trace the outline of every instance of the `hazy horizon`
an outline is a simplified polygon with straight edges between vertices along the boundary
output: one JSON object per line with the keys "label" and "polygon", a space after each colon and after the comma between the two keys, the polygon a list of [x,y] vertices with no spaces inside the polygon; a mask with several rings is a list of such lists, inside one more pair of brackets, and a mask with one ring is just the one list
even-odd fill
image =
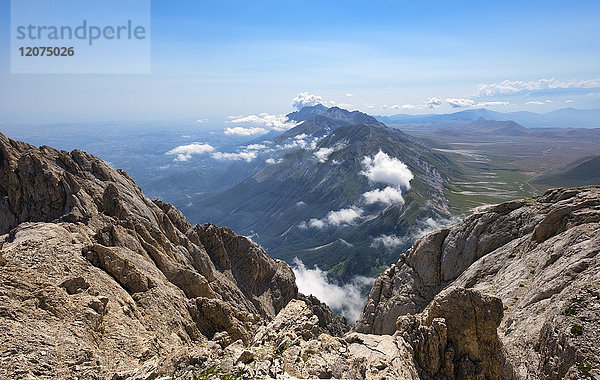
{"label": "hazy horizon", "polygon": [[511,1],[491,5],[474,2],[455,4],[439,1],[423,3],[395,2],[362,3],[358,2],[267,2],[218,4],[152,1],[151,26],[151,74],[10,74],[9,44],[10,2],[0,3],[0,17],[6,26],[0,29],[0,48],[6,52],[0,58],[0,113],[4,122],[37,123],[131,120],[207,120],[213,122],[229,117],[266,114],[279,115],[292,111],[291,102],[300,92],[321,97],[323,103],[377,115],[444,113],[482,107],[501,112],[526,111],[543,113],[568,107],[583,109],[600,108],[600,33],[596,16],[600,10],[600,3],[587,1],[563,2],[534,1],[526,3]]}

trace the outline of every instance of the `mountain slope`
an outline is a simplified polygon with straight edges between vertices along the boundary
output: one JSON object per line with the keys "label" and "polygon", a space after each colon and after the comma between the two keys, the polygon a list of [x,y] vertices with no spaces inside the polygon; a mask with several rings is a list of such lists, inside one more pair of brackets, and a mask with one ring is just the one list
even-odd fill
{"label": "mountain slope", "polygon": [[[244,235],[253,235],[262,246],[269,250],[270,254],[291,262],[296,256],[310,265],[317,264],[338,278],[346,280],[357,274],[369,275],[372,270],[388,264],[393,257],[394,249],[378,249],[372,246],[376,237],[392,235],[395,243],[406,237],[399,245],[409,246],[411,229],[419,221],[448,214],[443,192],[444,182],[459,169],[443,156],[433,152],[406,134],[377,123],[342,126],[342,122],[375,121],[370,116],[330,108],[325,114],[302,124],[287,132],[287,138],[308,133],[327,135],[312,148],[298,149],[284,156],[282,162],[267,167],[242,183],[224,192],[204,198],[192,199],[192,206],[183,209],[192,221],[212,220],[232,227]],[[372,191],[384,191],[389,185],[371,182],[365,174],[365,160],[375,157],[380,152],[390,160],[400,160],[414,176],[410,183],[410,190],[404,192],[402,200],[387,205],[382,203],[368,204],[363,194]],[[347,222],[339,222],[333,219],[338,216],[352,218]],[[339,115],[334,119],[325,116],[332,110]]]}
{"label": "mountain slope", "polygon": [[499,297],[506,306],[499,330],[500,338],[517,372],[523,378],[575,379],[594,369],[598,373],[594,363],[600,362],[600,349],[597,343],[597,333],[600,328],[600,211],[600,186],[575,189],[554,189],[537,198],[509,202],[498,205],[485,213],[474,214],[452,228],[440,230],[420,239],[383,275],[375,282],[364,310],[354,329],[364,333],[393,334],[398,327],[397,322],[399,316],[417,313],[425,309],[442,289],[455,286],[475,289]]}
{"label": "mountain slope", "polygon": [[[412,324],[418,331],[444,328],[444,335],[432,335],[427,344],[447,347],[464,354],[459,359],[445,357],[442,369],[433,365],[439,358],[418,362],[414,356],[423,341],[413,336],[378,336],[352,333],[341,337],[347,327],[314,297],[297,294],[293,273],[285,263],[273,260],[248,239],[211,224],[192,227],[177,209],[158,200],[150,201],[126,174],[81,151],[67,152],[11,141],[0,134],[0,188],[2,213],[0,219],[0,378],[117,379],[196,378],[285,378],[292,376],[307,378],[389,378],[430,379],[455,367],[470,377],[475,374],[477,362],[489,378],[496,378],[511,367],[495,365],[503,356],[478,353],[454,339],[465,326],[477,329],[485,340],[474,337],[475,342],[495,347],[498,339],[495,329],[502,310],[498,299],[459,289],[440,295],[427,312],[436,316],[435,327],[425,318]],[[442,306],[450,300],[457,308],[470,307],[476,313],[464,317],[462,312]]]}
{"label": "mountain slope", "polygon": [[535,186],[540,188],[544,188],[566,186],[573,186],[596,185],[600,184],[600,156],[589,156],[571,163],[562,168],[556,169],[528,181]]}

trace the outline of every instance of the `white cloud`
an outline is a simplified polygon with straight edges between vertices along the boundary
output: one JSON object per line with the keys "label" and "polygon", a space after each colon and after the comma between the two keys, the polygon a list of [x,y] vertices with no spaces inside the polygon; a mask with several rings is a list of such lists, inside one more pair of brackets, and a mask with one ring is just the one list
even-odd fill
{"label": "white cloud", "polygon": [[201,154],[213,151],[215,148],[208,144],[192,143],[193,144],[184,145],[174,148],[165,153],[167,155],[176,155],[174,161],[187,161],[191,159],[193,154]]}
{"label": "white cloud", "polygon": [[259,150],[266,149],[267,147],[266,145],[262,144],[249,144],[251,145],[247,145],[245,148],[249,150]]}
{"label": "white cloud", "polygon": [[312,106],[323,103],[323,99],[321,96],[310,94],[307,92],[300,92],[292,101],[292,106],[298,110],[304,107],[308,106]]}
{"label": "white cloud", "polygon": [[312,228],[314,228],[321,229],[325,227],[325,222],[322,220],[313,218],[308,222],[308,226]]}
{"label": "white cloud", "polygon": [[567,103],[573,103],[573,100],[569,99],[564,101]]}
{"label": "white cloud", "polygon": [[231,120],[230,123],[239,124],[248,124],[261,127],[266,128],[272,129],[278,131],[283,131],[293,127],[298,124],[293,121],[287,119],[286,115],[282,114],[277,115],[275,114],[262,113],[257,115],[250,115],[242,117],[238,117]]}
{"label": "white cloud", "polygon": [[449,99],[445,99],[445,102],[449,104],[453,107],[456,108],[460,108],[469,107],[474,105],[474,101],[472,99],[464,98],[447,98]]}
{"label": "white cloud", "polygon": [[319,150],[314,153],[315,157],[322,163],[326,162],[327,159],[332,152],[333,154],[334,148],[320,148]]}
{"label": "white cloud", "polygon": [[283,160],[282,158],[276,159],[272,158],[268,158],[265,162],[268,164],[277,164],[282,162]]}
{"label": "white cloud", "polygon": [[460,217],[452,217],[448,219],[444,218],[435,219],[431,218],[422,219],[414,223],[410,229],[405,235],[400,237],[395,235],[385,235],[383,234],[373,240],[371,246],[376,248],[382,246],[386,248],[395,248],[409,242],[414,241],[430,233],[456,224],[462,220]]}
{"label": "white cloud", "polygon": [[242,152],[234,153],[230,153],[216,152],[211,155],[214,159],[221,160],[244,160],[250,162],[257,157],[257,151],[244,151]]}
{"label": "white cloud", "polygon": [[524,91],[532,91],[550,89],[585,88],[596,88],[600,87],[600,78],[589,80],[573,80],[565,82],[558,81],[554,78],[543,78],[533,81],[505,80],[499,83],[483,84],[478,86],[477,96],[489,96],[501,94],[512,94]]}
{"label": "white cloud", "polygon": [[351,208],[343,209],[336,211],[331,211],[328,213],[326,218],[328,223],[335,226],[346,224],[352,224],[357,219],[361,217],[363,210],[359,208]]}
{"label": "white cloud", "polygon": [[410,239],[415,240],[430,233],[453,225],[461,221],[462,219],[458,217],[453,217],[449,218],[442,218],[438,219],[428,218],[421,220],[414,224],[415,228],[412,229],[410,235]]}
{"label": "white cloud", "polygon": [[300,260],[296,258],[292,267],[295,275],[298,288],[301,293],[315,296],[321,301],[326,303],[333,311],[342,315],[352,324],[358,319],[366,301],[366,295],[362,296],[362,289],[371,285],[375,279],[362,276],[356,276],[348,284],[339,285],[329,282],[327,278],[327,273],[323,271],[316,266],[312,269],[308,269]]}
{"label": "white cloud", "polygon": [[329,211],[327,215],[323,219],[318,219],[314,218],[309,220],[308,223],[302,221],[298,226],[304,229],[309,227],[311,228],[322,229],[331,226],[338,226],[349,225],[354,224],[357,219],[361,218],[364,211],[363,209],[355,207],[350,208],[342,209],[335,211]]}
{"label": "white cloud", "polygon": [[430,109],[432,109],[439,108],[442,104],[443,103],[441,99],[434,97],[430,97],[424,102],[426,107],[427,107]]}
{"label": "white cloud", "polygon": [[226,128],[224,133],[227,135],[232,135],[247,136],[261,134],[265,134],[268,132],[266,129],[258,127],[252,127],[248,128],[240,127],[234,127],[230,128]]}
{"label": "white cloud", "polygon": [[403,162],[395,158],[389,156],[380,150],[374,157],[365,157],[362,162],[366,169],[361,174],[366,176],[370,181],[391,185],[408,190],[410,187],[410,182],[413,178],[413,174]]}
{"label": "white cloud", "polygon": [[314,137],[310,139],[311,136],[307,135],[304,133],[294,137],[294,139],[288,139],[288,143],[281,145],[277,145],[272,148],[277,149],[291,149],[299,147],[303,149],[315,149],[319,139],[318,137]]}
{"label": "white cloud", "polygon": [[206,121],[203,119],[200,119],[196,120],[196,123],[203,123]]}
{"label": "white cloud", "polygon": [[403,204],[404,200],[402,196],[402,191],[388,186],[384,190],[377,189],[367,192],[362,195],[364,197],[367,204],[371,204],[379,202],[387,205],[394,204]]}
{"label": "white cloud", "polygon": [[346,93],[345,96],[347,97],[351,97],[354,95],[351,93]]}
{"label": "white cloud", "polygon": [[417,108],[417,106],[411,104],[397,105],[399,104],[391,105],[383,104],[382,107],[384,109],[399,109],[408,110]]}
{"label": "white cloud", "polygon": [[480,102],[475,105],[478,107],[482,107],[499,106],[510,105],[510,102],[502,101],[488,101],[486,102]]}
{"label": "white cloud", "polygon": [[529,101],[524,104],[531,105],[542,105],[546,103],[542,101]]}
{"label": "white cloud", "polygon": [[406,238],[400,238],[395,235],[387,235],[383,234],[378,237],[374,239],[371,245],[374,248],[382,246],[386,248],[395,248],[407,242]]}

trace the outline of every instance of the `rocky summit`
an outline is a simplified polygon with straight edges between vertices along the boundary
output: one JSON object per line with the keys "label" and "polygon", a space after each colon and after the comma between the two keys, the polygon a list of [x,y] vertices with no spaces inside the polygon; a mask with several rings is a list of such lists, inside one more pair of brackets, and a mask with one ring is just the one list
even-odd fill
{"label": "rocky summit", "polygon": [[600,350],[597,337],[600,330],[600,188],[554,189],[537,198],[505,203],[471,216],[452,228],[441,230],[421,238],[375,282],[364,311],[353,330],[315,297],[298,294],[293,272],[286,263],[271,258],[249,239],[212,224],[192,226],[176,208],[159,200],[149,200],[127,174],[82,151],[67,152],[15,142],[0,134],[0,379],[241,379],[298,378],[395,379],[549,379],[599,378]]}

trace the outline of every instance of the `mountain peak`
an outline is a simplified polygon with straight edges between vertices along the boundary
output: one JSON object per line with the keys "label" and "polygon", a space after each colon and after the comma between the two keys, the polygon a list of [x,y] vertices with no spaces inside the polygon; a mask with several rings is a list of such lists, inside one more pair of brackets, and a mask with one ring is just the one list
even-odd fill
{"label": "mountain peak", "polygon": [[349,111],[336,106],[329,108],[325,108],[325,111],[321,112],[324,109],[318,106],[306,107],[297,113],[289,114],[288,118],[292,115],[292,117],[301,118],[314,112],[317,115],[305,121],[274,139],[274,141],[279,142],[304,134],[315,137],[322,137],[327,135],[338,128],[354,125],[366,124],[381,125],[375,118],[359,111]]}
{"label": "mountain peak", "polygon": [[349,111],[335,106],[328,109],[322,116],[337,120],[346,121],[348,125],[369,124],[380,124],[374,117],[359,111]]}
{"label": "mountain peak", "polygon": [[321,104],[317,104],[313,106],[307,106],[297,111],[290,113],[286,115],[287,119],[292,121],[301,122],[315,117],[321,115],[326,112],[328,108]]}

